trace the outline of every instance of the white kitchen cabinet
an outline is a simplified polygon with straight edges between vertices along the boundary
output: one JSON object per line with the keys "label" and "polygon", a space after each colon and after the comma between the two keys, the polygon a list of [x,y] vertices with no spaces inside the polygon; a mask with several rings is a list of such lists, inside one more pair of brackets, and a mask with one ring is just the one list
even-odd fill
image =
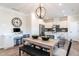
{"label": "white kitchen cabinet", "polygon": [[0,48],[2,48],[6,49],[14,46],[14,41],[12,37],[7,35],[0,35]]}
{"label": "white kitchen cabinet", "polygon": [[14,39],[10,36],[6,36],[4,40],[4,49],[6,49],[14,46]]}

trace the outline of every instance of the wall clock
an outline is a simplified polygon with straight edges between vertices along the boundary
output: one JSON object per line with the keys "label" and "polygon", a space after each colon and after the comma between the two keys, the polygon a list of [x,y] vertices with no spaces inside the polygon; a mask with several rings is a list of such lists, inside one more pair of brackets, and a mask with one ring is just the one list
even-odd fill
{"label": "wall clock", "polygon": [[16,17],[12,19],[12,25],[15,27],[20,27],[22,24],[22,22],[20,18]]}

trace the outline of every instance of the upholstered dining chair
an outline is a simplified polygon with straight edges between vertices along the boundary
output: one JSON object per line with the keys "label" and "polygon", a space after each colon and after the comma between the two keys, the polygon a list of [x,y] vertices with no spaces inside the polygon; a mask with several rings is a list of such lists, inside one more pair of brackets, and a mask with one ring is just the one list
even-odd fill
{"label": "upholstered dining chair", "polygon": [[57,39],[59,39],[58,46],[58,48],[63,47],[64,47],[65,43],[67,40],[65,36],[63,35],[65,34],[61,34],[57,36]]}
{"label": "upholstered dining chair", "polygon": [[54,52],[54,56],[68,56],[69,54],[72,43],[72,38],[69,42],[69,44],[67,50],[66,50],[63,48],[56,48]]}
{"label": "upholstered dining chair", "polygon": [[58,43],[58,48],[63,47],[64,47],[65,43],[66,43],[66,39],[60,39]]}

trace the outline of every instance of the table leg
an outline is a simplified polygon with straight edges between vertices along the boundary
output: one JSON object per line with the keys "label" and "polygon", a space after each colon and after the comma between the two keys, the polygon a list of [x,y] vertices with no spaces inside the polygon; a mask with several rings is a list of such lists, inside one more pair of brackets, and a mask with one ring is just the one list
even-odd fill
{"label": "table leg", "polygon": [[53,56],[53,49],[54,48],[50,47],[50,56]]}

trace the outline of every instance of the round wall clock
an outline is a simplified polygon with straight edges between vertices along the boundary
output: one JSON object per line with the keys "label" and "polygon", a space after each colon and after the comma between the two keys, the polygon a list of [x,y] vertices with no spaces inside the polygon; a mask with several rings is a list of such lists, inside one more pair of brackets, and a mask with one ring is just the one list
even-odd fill
{"label": "round wall clock", "polygon": [[20,18],[16,17],[12,19],[12,25],[16,27],[20,27],[22,24],[22,22]]}

